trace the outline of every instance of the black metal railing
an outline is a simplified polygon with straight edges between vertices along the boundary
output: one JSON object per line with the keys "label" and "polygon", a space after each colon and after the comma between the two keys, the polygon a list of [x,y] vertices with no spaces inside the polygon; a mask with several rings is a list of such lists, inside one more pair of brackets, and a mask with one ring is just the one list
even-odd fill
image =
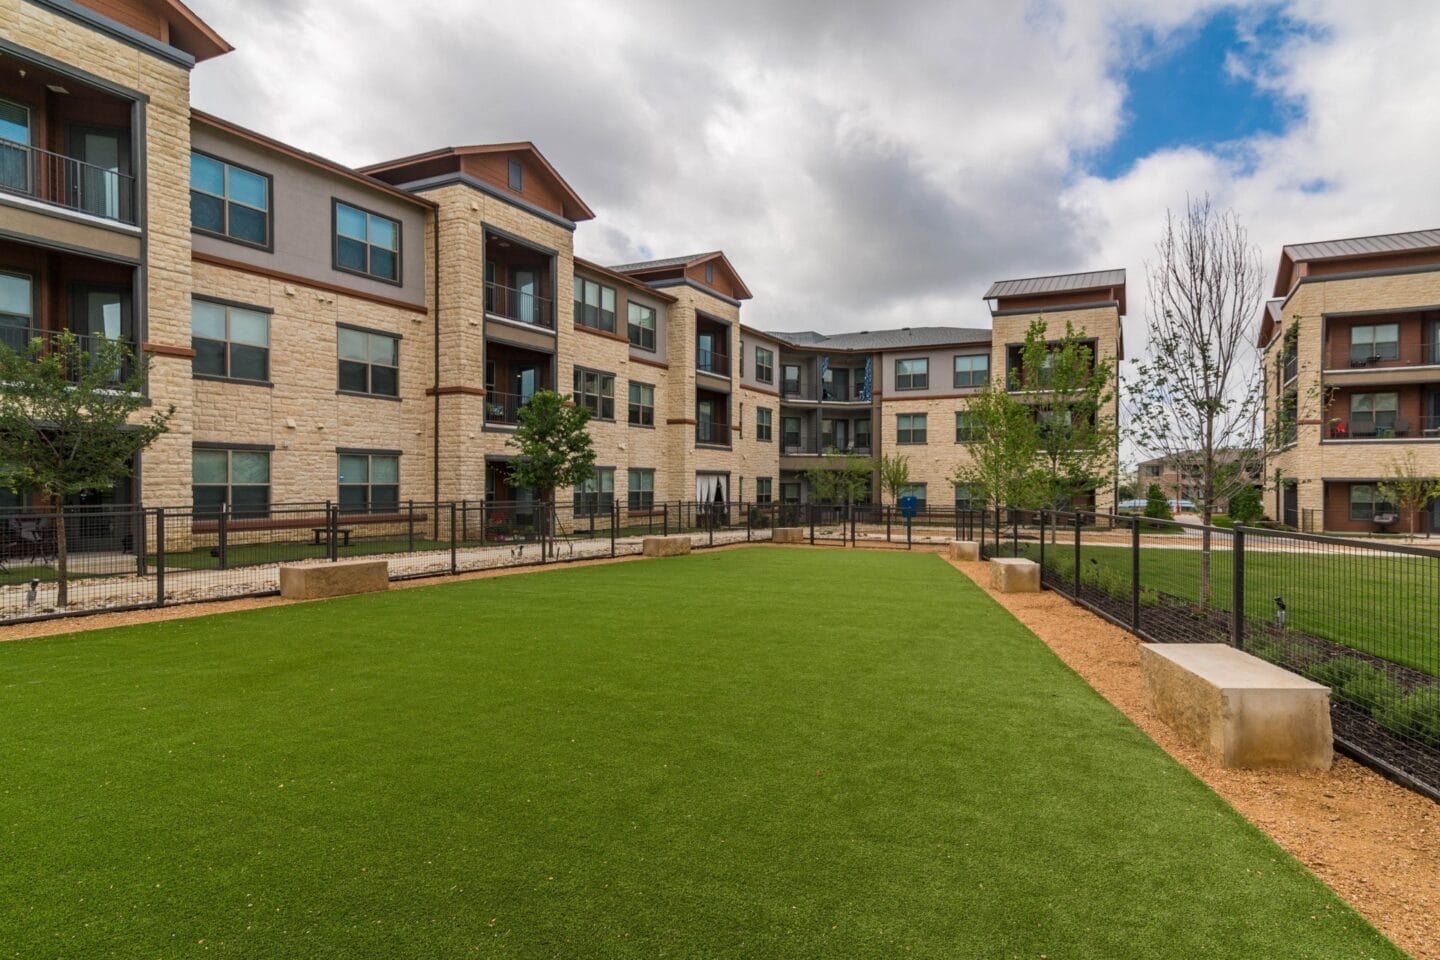
{"label": "black metal railing", "polygon": [[1367,415],[1353,415],[1347,418],[1337,418],[1329,422],[1327,436],[1332,440],[1415,439],[1440,439],[1440,417],[1424,416],[1416,418],[1371,414]]}
{"label": "black metal railing", "polygon": [[495,282],[486,282],[485,287],[485,309],[487,313],[517,322],[524,323],[548,329],[554,329],[553,301],[532,291],[502,285]]}
{"label": "black metal railing", "polygon": [[716,348],[707,348],[703,346],[697,346],[696,359],[696,365],[698,370],[726,377],[730,376],[730,360],[726,353]]}
{"label": "black metal railing", "polygon": [[845,384],[822,383],[822,401],[829,402],[867,402],[871,399],[865,392],[862,382],[850,382]]}
{"label": "black metal railing", "polygon": [[703,444],[727,446],[731,445],[731,426],[727,424],[701,420],[696,423],[696,442]]}
{"label": "black metal railing", "polygon": [[1091,512],[999,511],[988,514],[980,535],[984,556],[1021,556],[1039,562],[1043,584],[1150,642],[1223,642],[1331,687],[1335,740],[1341,749],[1440,800],[1440,640],[1432,626],[1440,615],[1440,550],[1303,533],[1268,526],[1228,528]]}
{"label": "black metal railing", "polygon": [[781,391],[782,399],[809,400],[814,400],[814,389],[805,389],[799,379],[784,379],[781,383]]}
{"label": "black metal railing", "polygon": [[497,424],[518,424],[520,410],[530,401],[530,395],[513,394],[487,390],[484,399],[485,422]]}
{"label": "black metal railing", "polygon": [[[1413,366],[1425,366],[1440,365],[1440,343],[1430,341],[1402,339],[1398,341],[1369,344],[1350,344],[1347,337],[1341,337],[1329,345],[1325,359],[1325,368],[1331,371],[1399,368]],[[1290,375],[1287,367],[1287,380]]]}
{"label": "black metal railing", "polygon": [[[5,323],[7,315],[0,314],[0,346],[19,352],[27,350],[34,341],[40,340],[42,352],[48,353],[52,343],[66,331],[43,330]],[[114,372],[112,379],[118,382],[129,378],[132,372],[136,347],[133,339],[127,334],[115,339],[126,347],[130,355]],[[82,351],[92,357],[98,356],[103,344],[113,340],[102,335],[73,334]],[[81,371],[73,369],[67,372],[72,380],[78,379]]]}
{"label": "black metal railing", "polygon": [[135,224],[135,178],[117,171],[94,165],[76,158],[0,138],[0,191],[21,195],[95,216],[130,224]]}

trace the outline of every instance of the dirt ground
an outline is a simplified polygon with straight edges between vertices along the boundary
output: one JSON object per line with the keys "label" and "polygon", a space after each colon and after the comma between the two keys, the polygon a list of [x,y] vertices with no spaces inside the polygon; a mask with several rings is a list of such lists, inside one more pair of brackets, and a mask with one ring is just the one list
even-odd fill
{"label": "dirt ground", "polygon": [[1165,749],[1311,870],[1396,943],[1419,960],[1440,960],[1440,805],[1421,796],[1344,757],[1338,756],[1327,774],[1229,770],[1220,767],[1184,743],[1142,704],[1138,639],[1050,591],[1038,594],[999,594],[989,590],[989,567],[983,562],[952,562],[1054,650],[1058,656]]}
{"label": "dirt ground", "polygon": [[[1058,656],[1165,749],[1321,878],[1385,934],[1419,960],[1440,960],[1440,806],[1339,755],[1327,774],[1226,770],[1184,744],[1164,723],[1143,708],[1137,639],[1053,593],[1001,595],[988,590],[989,570],[985,564],[950,561],[1057,652]],[[0,627],[0,642],[279,605],[296,601],[267,597],[169,607]],[[392,582],[391,590],[529,573],[539,567],[482,570],[454,577]],[[641,557],[579,561],[565,566],[633,562]],[[831,547],[786,546],[778,549],[835,549]]]}

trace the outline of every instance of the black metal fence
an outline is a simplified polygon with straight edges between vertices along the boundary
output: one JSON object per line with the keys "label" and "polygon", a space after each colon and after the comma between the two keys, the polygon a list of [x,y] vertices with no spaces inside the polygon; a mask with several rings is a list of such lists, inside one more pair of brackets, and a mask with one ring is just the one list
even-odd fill
{"label": "black metal fence", "polygon": [[1083,512],[1009,511],[991,513],[980,529],[983,556],[1021,556],[1040,563],[1043,584],[1150,642],[1225,642],[1331,687],[1335,742],[1343,751],[1440,800],[1440,550],[1256,527],[1219,528],[1187,523]]}

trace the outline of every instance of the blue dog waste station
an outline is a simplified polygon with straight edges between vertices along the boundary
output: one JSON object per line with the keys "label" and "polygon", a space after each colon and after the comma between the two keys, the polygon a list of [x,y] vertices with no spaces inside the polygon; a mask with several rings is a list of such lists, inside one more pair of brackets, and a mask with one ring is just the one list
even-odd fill
{"label": "blue dog waste station", "polygon": [[906,495],[899,498],[898,505],[902,516],[909,520],[913,518],[918,511],[918,500],[916,496],[912,495]]}

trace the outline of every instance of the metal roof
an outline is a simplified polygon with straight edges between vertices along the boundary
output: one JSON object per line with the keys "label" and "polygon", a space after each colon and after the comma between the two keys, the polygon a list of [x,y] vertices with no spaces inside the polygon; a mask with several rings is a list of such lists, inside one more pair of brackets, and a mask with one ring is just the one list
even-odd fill
{"label": "metal roof", "polygon": [[719,251],[711,251],[689,255],[610,266],[611,270],[622,273],[637,272],[687,265],[699,259],[715,255]]}
{"label": "metal roof", "polygon": [[965,344],[988,344],[992,338],[992,330],[981,328],[940,327],[913,327],[896,329],[827,335],[812,331],[794,332],[764,331],[771,336],[799,347],[818,349],[886,351]]}
{"label": "metal roof", "polygon": [[1440,228],[1409,232],[1288,245],[1283,248],[1284,255],[1294,262],[1402,252],[1422,250],[1440,247]]}
{"label": "metal roof", "polygon": [[1108,270],[999,281],[992,284],[983,299],[1035,295],[1121,286],[1126,282],[1124,269]]}

